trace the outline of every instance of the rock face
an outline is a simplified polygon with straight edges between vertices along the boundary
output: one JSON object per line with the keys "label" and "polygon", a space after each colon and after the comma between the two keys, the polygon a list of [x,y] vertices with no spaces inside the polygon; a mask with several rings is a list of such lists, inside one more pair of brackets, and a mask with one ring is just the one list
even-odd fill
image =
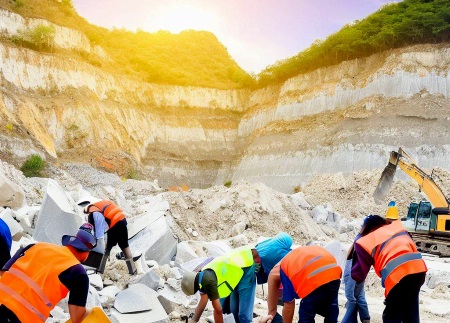
{"label": "rock face", "polygon": [[[342,173],[379,168],[386,164],[389,151],[402,146],[425,168],[437,166],[448,168],[450,128],[450,47],[443,45],[421,45],[394,50],[324,68],[294,77],[283,83],[252,91],[247,89],[231,90],[158,85],[135,81],[124,76],[110,74],[83,61],[63,60],[51,54],[44,54],[0,42],[0,73],[2,81],[0,95],[0,146],[2,153],[23,158],[33,153],[45,152],[51,156],[86,162],[127,175],[135,167],[140,167],[150,178],[158,178],[162,187],[176,186],[205,187],[230,181],[262,182],[282,192],[290,192],[317,173]],[[93,47],[85,36],[79,32],[56,26],[56,44],[62,48],[91,52]],[[44,22],[25,18],[0,9],[0,33],[9,38],[20,30]]]}

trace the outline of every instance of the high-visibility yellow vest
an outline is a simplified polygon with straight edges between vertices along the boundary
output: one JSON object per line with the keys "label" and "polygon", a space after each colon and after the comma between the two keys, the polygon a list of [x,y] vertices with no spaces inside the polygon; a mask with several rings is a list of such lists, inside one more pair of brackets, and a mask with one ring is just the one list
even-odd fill
{"label": "high-visibility yellow vest", "polygon": [[[222,298],[229,296],[239,283],[244,273],[243,268],[253,265],[254,261],[251,249],[240,249],[236,249],[222,256],[216,258],[201,269],[203,270],[210,269],[216,273],[219,297]],[[200,289],[201,287],[201,281],[200,283]]]}

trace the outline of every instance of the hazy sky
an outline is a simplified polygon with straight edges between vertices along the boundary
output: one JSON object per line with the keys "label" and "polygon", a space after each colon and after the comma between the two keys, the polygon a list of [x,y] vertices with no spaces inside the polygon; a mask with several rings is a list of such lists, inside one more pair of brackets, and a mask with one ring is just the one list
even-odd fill
{"label": "hazy sky", "polygon": [[176,33],[184,29],[207,30],[215,34],[238,64],[247,71],[257,73],[265,67],[277,61],[294,55],[308,47],[317,39],[324,39],[329,35],[337,31],[346,24],[365,17],[379,9],[382,4],[399,1],[385,0],[72,0],[78,13],[94,24],[106,27],[122,27],[134,31],[138,28],[151,32],[166,30]]}

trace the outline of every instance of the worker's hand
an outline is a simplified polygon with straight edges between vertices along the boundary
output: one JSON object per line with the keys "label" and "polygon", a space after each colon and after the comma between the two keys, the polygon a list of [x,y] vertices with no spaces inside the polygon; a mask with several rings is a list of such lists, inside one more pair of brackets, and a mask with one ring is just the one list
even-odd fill
{"label": "worker's hand", "polygon": [[273,316],[271,315],[266,315],[268,316],[261,317],[259,321],[259,323],[271,323],[273,319]]}

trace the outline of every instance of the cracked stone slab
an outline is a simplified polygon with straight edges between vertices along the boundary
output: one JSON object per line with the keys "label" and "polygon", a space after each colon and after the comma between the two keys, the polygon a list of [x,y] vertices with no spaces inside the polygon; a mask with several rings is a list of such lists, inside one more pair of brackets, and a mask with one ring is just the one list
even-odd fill
{"label": "cracked stone slab", "polygon": [[118,293],[115,300],[114,304],[114,308],[122,314],[148,311],[152,310],[158,306],[161,306],[157,298],[157,293],[149,287],[143,284],[133,284],[126,289]]}

